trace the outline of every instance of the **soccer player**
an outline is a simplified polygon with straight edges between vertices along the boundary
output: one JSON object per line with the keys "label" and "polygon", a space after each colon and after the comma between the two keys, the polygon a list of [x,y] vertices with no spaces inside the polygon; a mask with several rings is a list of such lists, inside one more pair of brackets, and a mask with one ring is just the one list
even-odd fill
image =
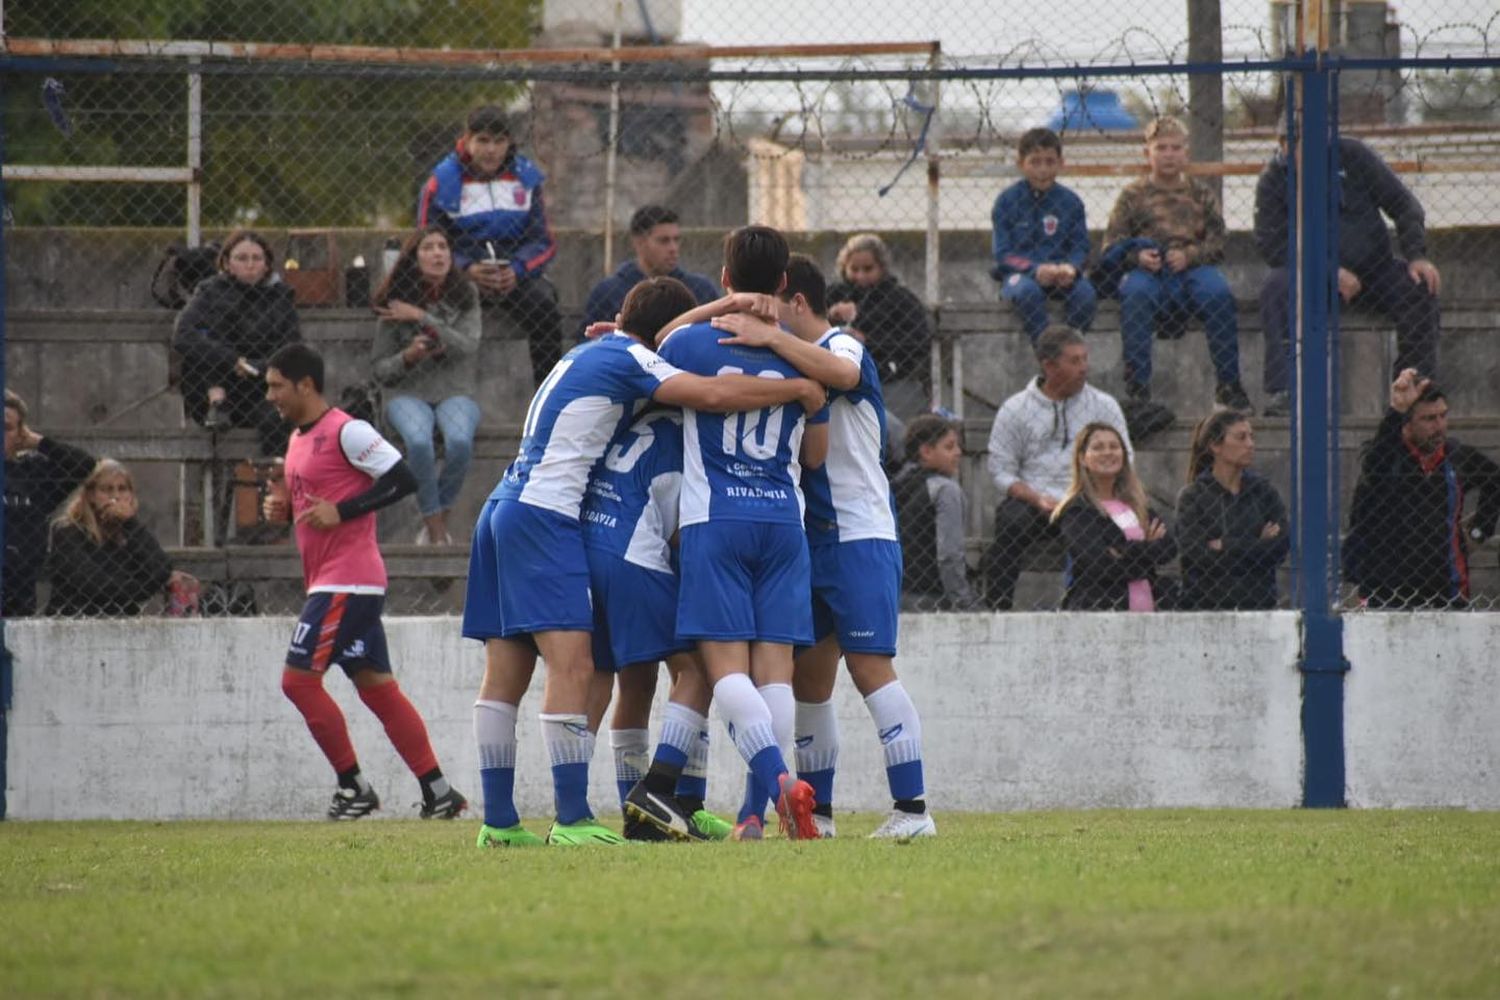
{"label": "soccer player", "polygon": [[[810,576],[797,457],[806,415],[822,408],[804,402],[720,415],[684,407],[685,472],[680,507],[681,592],[677,620],[677,637],[696,640],[716,701],[739,751],[768,796],[775,798],[783,829],[793,839],[815,838],[813,788],[789,775],[781,748],[791,743],[795,709],[791,686],[794,644],[811,642],[812,622],[807,598]],[[663,359],[698,374],[753,372],[755,380],[776,384],[796,377],[799,371],[767,349],[719,344],[722,335],[707,320],[741,301],[739,295],[773,296],[785,285],[789,249],[783,235],[767,226],[746,226],[727,235],[722,281],[730,296],[687,313],[684,324],[667,332],[660,346]],[[681,826],[688,818],[678,814],[671,800],[653,792],[648,800],[627,799],[626,811],[665,830]]]}
{"label": "soccer player", "polygon": [[804,442],[802,483],[807,502],[806,529],[811,555],[815,646],[796,657],[795,683],[797,773],[813,785],[817,801],[815,820],[821,836],[833,836],[832,795],[838,748],[836,718],[831,700],[841,651],[883,744],[893,811],[872,837],[903,839],[936,834],[935,822],[926,810],[919,715],[894,670],[903,564],[890,490],[880,461],[886,449],[884,405],[878,375],[870,356],[856,338],[828,325],[824,278],[811,258],[793,254],[780,300],[782,330],[742,313],[719,317],[713,324],[731,335],[725,344],[767,347],[836,391],[826,410],[816,416]]}
{"label": "soccer player", "polygon": [[[708,378],[686,373],[663,360],[628,329],[610,333],[572,349],[548,374],[527,408],[520,451],[492,493],[479,518],[472,547],[462,634],[486,642],[486,667],[475,708],[475,726],[484,792],[484,823],[477,838],[480,847],[528,845],[540,840],[521,826],[513,801],[517,710],[540,654],[547,666],[541,720],[553,776],[556,816],[548,840],[563,846],[621,843],[619,835],[597,823],[587,801],[588,768],[596,739],[587,718],[595,672],[592,645],[594,618],[580,513],[590,472],[645,400],[712,411],[820,405],[824,388],[808,379]],[[674,279],[656,277],[650,284],[681,286]]]}
{"label": "soccer player", "polygon": [[303,715],[314,738],[336,772],[338,785],[327,814],[331,820],[356,820],[379,808],[379,798],[360,770],[343,715],[322,684],[326,669],[337,662],[354,684],[362,701],[381,721],[391,741],[422,786],[421,818],[453,819],[466,809],[466,799],[445,779],[430,744],[424,721],[393,678],[381,616],[388,577],[377,545],[375,512],[416,491],[416,480],[400,454],[370,424],[329,405],[324,398],[324,360],[310,346],[298,342],[281,347],[267,362],[267,399],[294,428],[285,457],[286,490],[269,493],[263,505],[268,521],[294,519],[308,597],[291,641],[282,678],[282,690]]}

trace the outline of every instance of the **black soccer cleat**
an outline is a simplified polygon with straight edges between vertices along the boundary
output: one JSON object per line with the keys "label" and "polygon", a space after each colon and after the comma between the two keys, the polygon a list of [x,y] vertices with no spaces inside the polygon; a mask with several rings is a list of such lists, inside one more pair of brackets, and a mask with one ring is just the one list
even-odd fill
{"label": "black soccer cleat", "polygon": [[640,842],[662,842],[670,839],[666,833],[649,823],[641,821],[633,815],[627,813],[624,818],[622,833],[626,840]]}
{"label": "black soccer cleat", "polygon": [[451,820],[456,818],[467,809],[467,799],[456,790],[450,787],[448,792],[429,801],[424,801],[420,810],[420,818],[424,820],[430,819]]}
{"label": "black soccer cleat", "polygon": [[649,825],[674,840],[687,841],[699,841],[707,839],[706,835],[697,827],[692,818],[673,795],[659,795],[647,789],[644,782],[637,782],[625,799],[624,810],[626,817]]}
{"label": "black soccer cleat", "polygon": [[340,787],[335,792],[327,814],[330,821],[350,821],[362,818],[379,809],[380,803],[377,795],[373,789],[362,792],[355,789]]}

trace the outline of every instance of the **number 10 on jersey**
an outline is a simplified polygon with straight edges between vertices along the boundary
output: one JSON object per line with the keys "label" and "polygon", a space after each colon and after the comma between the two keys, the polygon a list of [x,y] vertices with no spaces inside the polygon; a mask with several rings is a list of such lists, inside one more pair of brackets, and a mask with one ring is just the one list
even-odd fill
{"label": "number 10 on jersey", "polygon": [[[784,414],[782,405],[754,411],[723,414],[723,429],[722,446],[726,455],[741,456],[758,461],[770,460],[776,455]],[[773,370],[764,370],[757,373],[757,377],[772,379],[784,379],[784,375]],[[744,374],[744,370],[736,366],[723,366],[716,374]]]}

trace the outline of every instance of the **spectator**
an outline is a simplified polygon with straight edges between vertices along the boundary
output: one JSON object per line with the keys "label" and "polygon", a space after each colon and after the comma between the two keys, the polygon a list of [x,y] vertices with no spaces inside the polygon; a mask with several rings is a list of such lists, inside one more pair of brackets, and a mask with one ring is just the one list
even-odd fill
{"label": "spectator", "polygon": [[1237,411],[1219,409],[1197,424],[1189,455],[1188,484],[1179,492],[1177,527],[1183,578],[1182,607],[1201,610],[1262,610],[1277,607],[1276,569],[1289,553],[1290,539],[1285,503],[1269,481],[1252,470],[1255,454],[1254,432],[1248,417]]}
{"label": "spectator", "polygon": [[557,251],[546,216],[542,188],[544,173],[530,160],[517,152],[504,111],[492,105],[472,109],[455,149],[436,166],[421,192],[417,222],[419,230],[438,224],[449,233],[456,265],[474,281],[485,304],[501,308],[526,332],[534,381],[538,387],[561,356],[561,321],[556,291],[542,273]]}
{"label": "spectator", "polygon": [[650,277],[670,276],[680,281],[688,288],[699,306],[719,299],[721,293],[712,280],[703,275],[682,270],[679,264],[681,230],[677,214],[669,208],[653,204],[640,207],[631,217],[629,230],[635,255],[633,259],[622,262],[613,274],[596,284],[588,294],[580,327],[580,340],[590,324],[615,321],[629,291],[639,282]]}
{"label": "spectator", "polygon": [[257,431],[261,456],[279,455],[285,448],[289,430],[264,397],[264,362],[278,347],[302,339],[293,293],[274,271],[274,256],[267,241],[255,232],[240,230],[227,237],[218,259],[219,274],[200,283],[177,319],[173,344],[181,363],[180,385],[188,417],[208,428],[247,427]]}
{"label": "spectator", "polygon": [[[1397,335],[1397,353],[1393,376],[1407,368],[1415,369],[1420,377],[1436,378],[1440,326],[1439,271],[1427,258],[1424,209],[1413,194],[1371,148],[1354,138],[1340,137],[1338,144],[1338,179],[1332,195],[1340,206],[1338,293],[1344,303],[1376,310],[1394,323]],[[1266,415],[1285,415],[1288,411],[1290,317],[1288,307],[1288,168],[1285,136],[1279,152],[1261,174],[1256,189],[1254,225],[1257,248],[1270,269],[1261,288],[1259,306],[1265,336],[1264,389],[1268,396]],[[1385,218],[1394,222],[1402,256],[1395,255]]]}
{"label": "spectator", "polygon": [[142,604],[162,591],[174,575],[167,555],[151,533],[137,518],[138,502],[132,478],[122,463],[106,458],[98,461],[81,485],[72,494],[62,514],[53,522],[49,569],[52,583],[47,615],[94,616],[132,616],[140,613]]}
{"label": "spectator", "polygon": [[1018,165],[1024,177],[999,194],[992,209],[993,278],[1001,282],[1000,295],[1020,314],[1025,332],[1033,345],[1048,326],[1047,299],[1063,299],[1067,325],[1086,332],[1092,322],[1097,308],[1097,291],[1083,272],[1090,254],[1084,203],[1072,190],[1055,182],[1064,162],[1061,140],[1051,129],[1035,128],[1023,133],[1018,146]]}
{"label": "spectator", "polygon": [[903,560],[903,608],[907,610],[972,610],[979,604],[969,584],[965,552],[965,502],[958,478],[962,456],[961,425],[934,414],[921,414],[907,425],[905,443],[907,462],[891,482],[897,509]]}
{"label": "spectator", "polygon": [[1010,610],[1023,559],[1036,542],[1058,536],[1050,515],[1069,487],[1072,445],[1078,428],[1100,421],[1116,427],[1129,450],[1130,440],[1124,415],[1114,398],[1088,384],[1088,349],[1082,334],[1067,327],[1053,326],[1040,337],[1035,348],[1042,374],[1003,404],[995,418],[989,438],[987,468],[1002,499],[995,513],[994,540],[984,558],[985,596],[991,609]]}
{"label": "spectator", "polygon": [[[1469,599],[1468,549],[1493,535],[1500,515],[1500,466],[1482,453],[1447,437],[1448,405],[1442,389],[1409,367],[1396,378],[1390,390],[1390,407],[1371,442],[1364,448],[1344,548],[1344,573],[1369,608],[1464,608]],[[1467,528],[1463,522],[1464,497],[1478,493],[1477,509]]]}
{"label": "spectator", "polygon": [[8,388],[5,392],[5,534],[3,601],[0,616],[7,619],[32,615],[36,610],[36,583],[46,561],[49,519],[59,504],[88,475],[96,460],[85,451],[42,435],[29,425],[27,403]]}
{"label": "spectator", "polygon": [[893,276],[889,248],[879,236],[867,233],[851,236],[836,258],[840,280],[828,287],[829,321],[841,325],[864,341],[877,366],[888,414],[895,414],[903,422],[929,409],[931,394],[929,385],[931,333],[928,311],[920,299]]}
{"label": "spectator", "polygon": [[1151,172],[1123,189],[1110,215],[1105,238],[1104,265],[1125,269],[1118,287],[1127,397],[1131,401],[1151,399],[1153,336],[1179,337],[1190,314],[1203,322],[1217,381],[1216,402],[1249,413],[1251,404],[1240,382],[1237,312],[1234,297],[1219,265],[1224,259],[1225,225],[1218,199],[1206,182],[1187,176],[1187,128],[1175,117],[1166,116],[1155,119],[1145,130],[1145,154]]}
{"label": "spectator", "polygon": [[[482,414],[477,401],[477,355],[482,331],[478,291],[454,265],[449,239],[442,228],[431,225],[408,238],[396,262],[373,299],[378,321],[372,353],[372,372],[377,381],[396,390],[383,407],[387,421],[400,435],[406,447],[406,460],[416,479],[418,506],[424,522],[417,544],[453,544],[445,519],[459,497],[472,458],[474,437]],[[438,472],[433,430],[441,431],[444,450],[443,472]]]}
{"label": "spectator", "polygon": [[1084,428],[1073,449],[1071,486],[1051,516],[1065,540],[1070,566],[1063,607],[1069,610],[1122,610],[1146,612],[1157,610],[1156,567],[1174,558],[1177,549],[1163,522],[1148,508],[1145,492],[1134,472],[1125,439],[1112,424],[1094,423]]}

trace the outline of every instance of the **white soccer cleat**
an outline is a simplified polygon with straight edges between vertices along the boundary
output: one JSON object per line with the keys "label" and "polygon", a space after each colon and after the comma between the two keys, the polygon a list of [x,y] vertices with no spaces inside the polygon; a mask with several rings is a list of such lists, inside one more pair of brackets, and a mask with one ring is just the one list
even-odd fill
{"label": "white soccer cleat", "polygon": [[870,835],[871,839],[890,839],[904,841],[920,837],[936,836],[937,831],[935,822],[929,812],[917,814],[904,812],[900,810],[893,810],[885,822]]}
{"label": "white soccer cleat", "polygon": [[825,816],[818,813],[813,813],[813,823],[818,832],[819,839],[833,839],[836,835],[836,828],[834,818]]}

